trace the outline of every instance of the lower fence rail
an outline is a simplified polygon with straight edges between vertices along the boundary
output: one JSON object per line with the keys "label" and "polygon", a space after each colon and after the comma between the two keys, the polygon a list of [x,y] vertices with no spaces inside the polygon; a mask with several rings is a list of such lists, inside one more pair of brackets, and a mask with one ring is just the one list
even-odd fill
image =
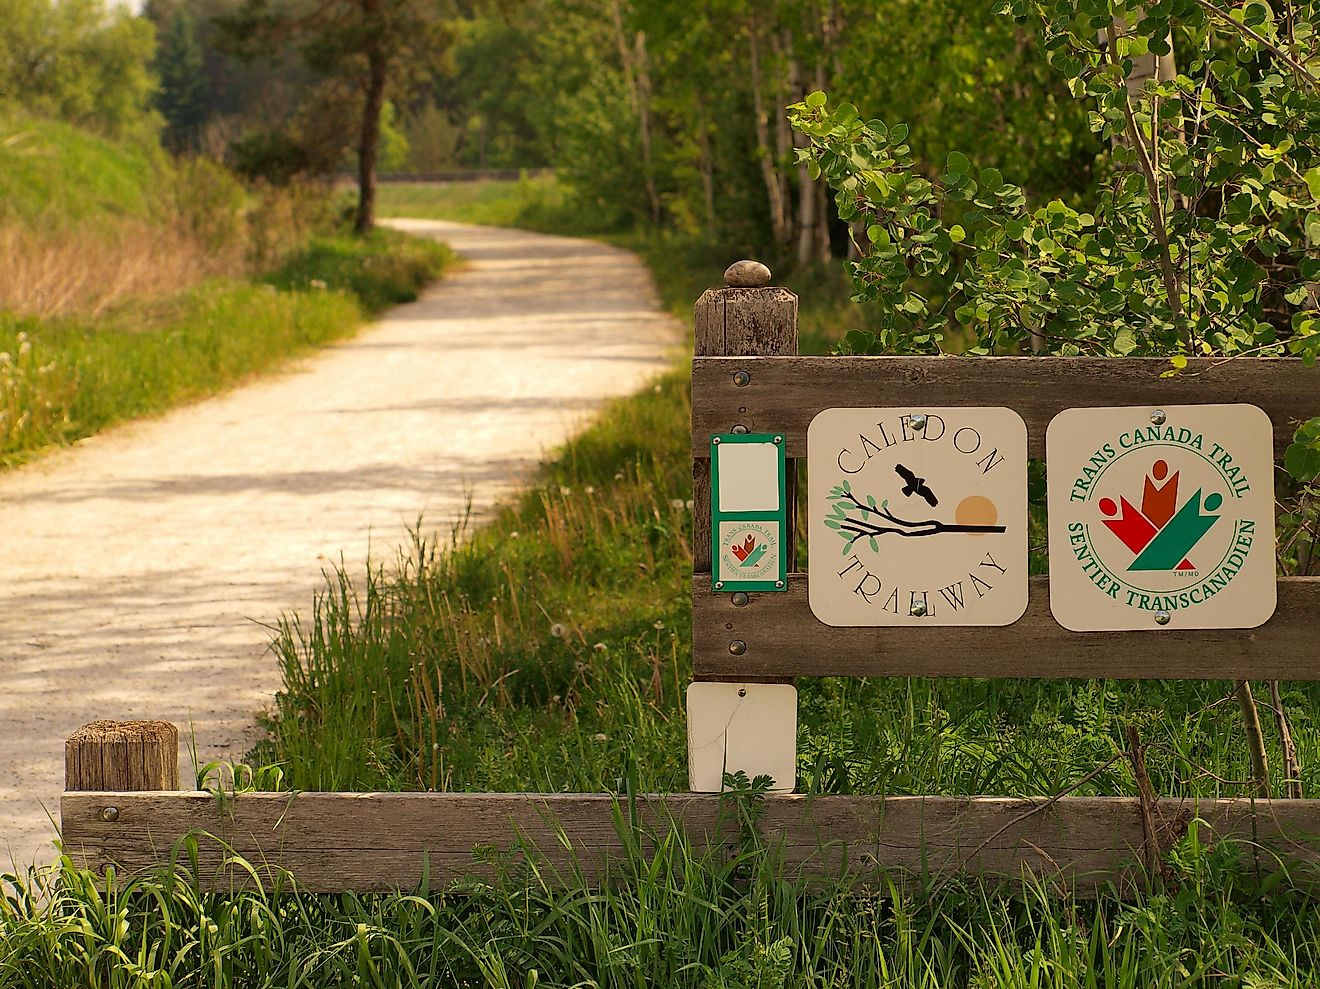
{"label": "lower fence rail", "polygon": [[793,878],[848,881],[883,892],[888,884],[963,876],[999,882],[1034,878],[1088,896],[1108,887],[1127,894],[1147,886],[1148,868],[1194,827],[1201,843],[1233,842],[1263,874],[1288,867],[1291,884],[1315,888],[1320,869],[1320,800],[1160,799],[1154,808],[1158,834],[1148,836],[1137,797],[1005,798],[1001,797],[738,795],[648,795],[630,799],[604,794],[255,793],[70,791],[60,800],[64,850],[80,866],[134,873],[168,864],[183,838],[194,835],[198,882],[210,890],[249,885],[286,870],[307,890],[325,892],[413,889],[425,880],[431,888],[494,874],[493,854],[530,855],[552,882],[598,882],[628,873],[630,856],[677,829],[695,852],[721,854],[758,840],[785,875]]}

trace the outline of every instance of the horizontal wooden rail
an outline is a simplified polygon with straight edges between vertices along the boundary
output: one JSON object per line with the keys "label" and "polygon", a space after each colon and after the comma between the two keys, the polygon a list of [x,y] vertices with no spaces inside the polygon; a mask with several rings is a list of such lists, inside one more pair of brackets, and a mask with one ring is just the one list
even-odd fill
{"label": "horizontal wooden rail", "polygon": [[[1154,678],[1211,679],[1250,678],[1320,680],[1320,577],[1280,579],[1277,611],[1267,623],[1255,629],[1182,630],[1153,628],[1149,631],[1075,633],[1060,626],[1050,613],[1048,577],[1032,577],[1027,613],[1015,624],[1003,627],[831,627],[820,622],[810,610],[806,574],[790,574],[787,593],[751,594],[746,605],[736,608],[730,595],[711,593],[708,577],[694,581],[694,673],[698,678],[730,680],[832,675],[855,676]],[[729,649],[734,640],[746,645],[736,656]]]}
{"label": "horizontal wooden rail", "polygon": [[[1276,456],[1290,443],[1296,423],[1320,415],[1320,369],[1305,368],[1299,360],[1189,361],[1187,369],[1172,378],[1159,377],[1171,367],[1165,359],[890,357],[700,357],[693,360],[692,399],[692,456],[709,457],[710,437],[741,424],[753,432],[783,433],[788,457],[805,457],[807,427],[820,410],[837,407],[1005,406],[1018,410],[1027,424],[1030,456],[1043,458],[1046,427],[1054,416],[1067,408],[1245,403],[1261,406],[1274,424]],[[733,380],[739,370],[749,375],[741,388]]]}
{"label": "horizontal wooden rail", "polygon": [[[427,875],[433,889],[456,879],[488,876],[492,869],[477,849],[507,850],[520,839],[534,849],[554,882],[561,882],[577,868],[589,882],[627,869],[625,848],[614,823],[620,806],[609,795],[328,793],[238,795],[220,803],[211,794],[186,792],[129,793],[66,792],[61,801],[63,845],[77,863],[99,869],[112,865],[129,873],[166,863],[176,842],[189,832],[213,835],[262,873],[273,867],[290,870],[302,887],[314,891],[374,891],[416,887]],[[980,797],[771,795],[765,799],[756,825],[787,875],[821,879],[847,874],[855,883],[878,883],[883,877],[967,875],[992,880],[1019,880],[1028,873],[1060,883],[1085,895],[1107,885],[1130,891],[1141,884],[1148,849],[1136,798],[1064,798],[1057,801]],[[1320,858],[1310,836],[1320,834],[1320,800],[1259,801],[1210,799],[1159,801],[1159,818],[1169,829],[1155,838],[1165,852],[1194,818],[1203,821],[1202,841],[1231,840],[1249,844],[1269,872],[1281,861],[1296,865],[1295,880],[1313,884]],[[680,827],[696,849],[736,845],[740,834],[731,801],[715,796],[680,795],[639,797],[639,824],[645,834]],[[211,837],[198,838],[199,881],[210,889],[252,883],[245,870],[226,865],[227,851]]]}

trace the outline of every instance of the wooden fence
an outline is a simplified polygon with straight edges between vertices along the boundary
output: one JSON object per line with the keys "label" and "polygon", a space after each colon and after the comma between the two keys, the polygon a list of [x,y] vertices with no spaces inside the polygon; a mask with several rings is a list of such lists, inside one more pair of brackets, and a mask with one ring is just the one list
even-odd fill
{"label": "wooden fence", "polygon": [[[696,303],[692,428],[694,495],[694,672],[697,680],[750,684],[807,675],[1320,679],[1320,578],[1281,579],[1275,616],[1258,629],[1072,633],[1051,618],[1044,578],[1032,580],[1027,615],[1009,627],[838,628],[815,619],[793,557],[793,512],[789,513],[787,590],[783,593],[720,594],[711,590],[710,441],[713,434],[772,431],[785,437],[789,504],[793,505],[794,458],[805,457],[807,424],[825,407],[1008,405],[1023,415],[1032,456],[1042,455],[1045,425],[1061,409],[1093,406],[1249,402],[1265,409],[1274,426],[1276,460],[1297,422],[1320,411],[1314,375],[1294,361],[1190,362],[1186,373],[1165,379],[1165,361],[1026,358],[797,358],[797,298],[783,288],[740,286],[710,290]],[[534,849],[551,871],[598,881],[626,863],[625,835],[681,830],[697,850],[739,847],[748,838],[734,797],[686,793],[625,799],[605,794],[436,794],[324,793],[215,795],[177,790],[178,731],[163,722],[97,722],[68,740],[66,789],[60,805],[65,850],[83,865],[132,871],[161,864],[182,836],[196,834],[201,881],[213,887],[252,879],[226,862],[233,853],[259,868],[289,868],[309,890],[390,890],[481,875],[490,870],[476,850]],[[860,883],[895,875],[966,875],[1006,881],[1036,874],[1084,894],[1102,885],[1133,890],[1195,821],[1202,840],[1240,842],[1267,870],[1284,861],[1311,883],[1319,866],[1320,800],[1045,797],[825,796],[770,794],[751,824],[789,874],[831,875],[846,871]]]}

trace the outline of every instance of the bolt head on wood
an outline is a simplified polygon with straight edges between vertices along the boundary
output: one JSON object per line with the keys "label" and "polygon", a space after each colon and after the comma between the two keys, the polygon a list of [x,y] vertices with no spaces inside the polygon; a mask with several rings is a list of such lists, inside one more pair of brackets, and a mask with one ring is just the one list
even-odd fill
{"label": "bolt head on wood", "polygon": [[748,259],[735,262],[727,268],[724,274],[724,279],[726,286],[743,288],[752,287],[763,287],[770,283],[772,276],[770,269],[762,263],[757,261]]}

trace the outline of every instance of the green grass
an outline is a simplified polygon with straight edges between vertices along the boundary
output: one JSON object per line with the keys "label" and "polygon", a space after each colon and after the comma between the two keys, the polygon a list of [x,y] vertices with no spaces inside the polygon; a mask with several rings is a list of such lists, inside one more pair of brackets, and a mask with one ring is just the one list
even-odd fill
{"label": "green grass", "polygon": [[152,198],[167,167],[164,153],[148,146],[112,143],[61,122],[16,115],[0,117],[0,222],[11,221],[63,225],[109,216],[146,216],[152,212]]}
{"label": "green grass", "polygon": [[377,229],[366,237],[347,235],[317,237],[278,269],[265,277],[267,283],[285,291],[343,290],[354,297],[366,313],[376,313],[392,305],[415,300],[420,287],[438,276],[453,258],[447,247],[435,241],[405,235],[396,231]]}
{"label": "green grass", "polygon": [[53,445],[66,444],[125,419],[150,414],[221,390],[292,355],[353,333],[366,316],[394,303],[413,299],[421,285],[439,275],[451,257],[445,246],[383,230],[362,241],[345,237],[317,238],[259,285],[220,279],[166,298],[123,302],[105,316],[32,319],[0,313],[0,467],[20,462]]}
{"label": "green grass", "polygon": [[[873,989],[1080,989],[1314,986],[1320,975],[1320,916],[1311,900],[1188,838],[1176,851],[1175,884],[1124,903],[1110,894],[1086,901],[1033,882],[1011,897],[971,884],[858,892],[843,877],[805,885],[782,877],[759,845],[746,841],[720,853],[695,851],[673,833],[641,834],[619,824],[630,850],[616,881],[591,892],[572,870],[558,874],[520,865],[516,854],[487,858],[495,871],[491,881],[389,894],[311,895],[281,874],[257,890],[202,894],[190,879],[192,855],[186,842],[175,848],[176,868],[129,879],[96,877],[70,866],[0,881],[0,984],[13,989],[47,989],[66,986],[280,989],[408,989],[573,987],[690,989]],[[739,801],[738,814],[755,814],[755,804]]]}

